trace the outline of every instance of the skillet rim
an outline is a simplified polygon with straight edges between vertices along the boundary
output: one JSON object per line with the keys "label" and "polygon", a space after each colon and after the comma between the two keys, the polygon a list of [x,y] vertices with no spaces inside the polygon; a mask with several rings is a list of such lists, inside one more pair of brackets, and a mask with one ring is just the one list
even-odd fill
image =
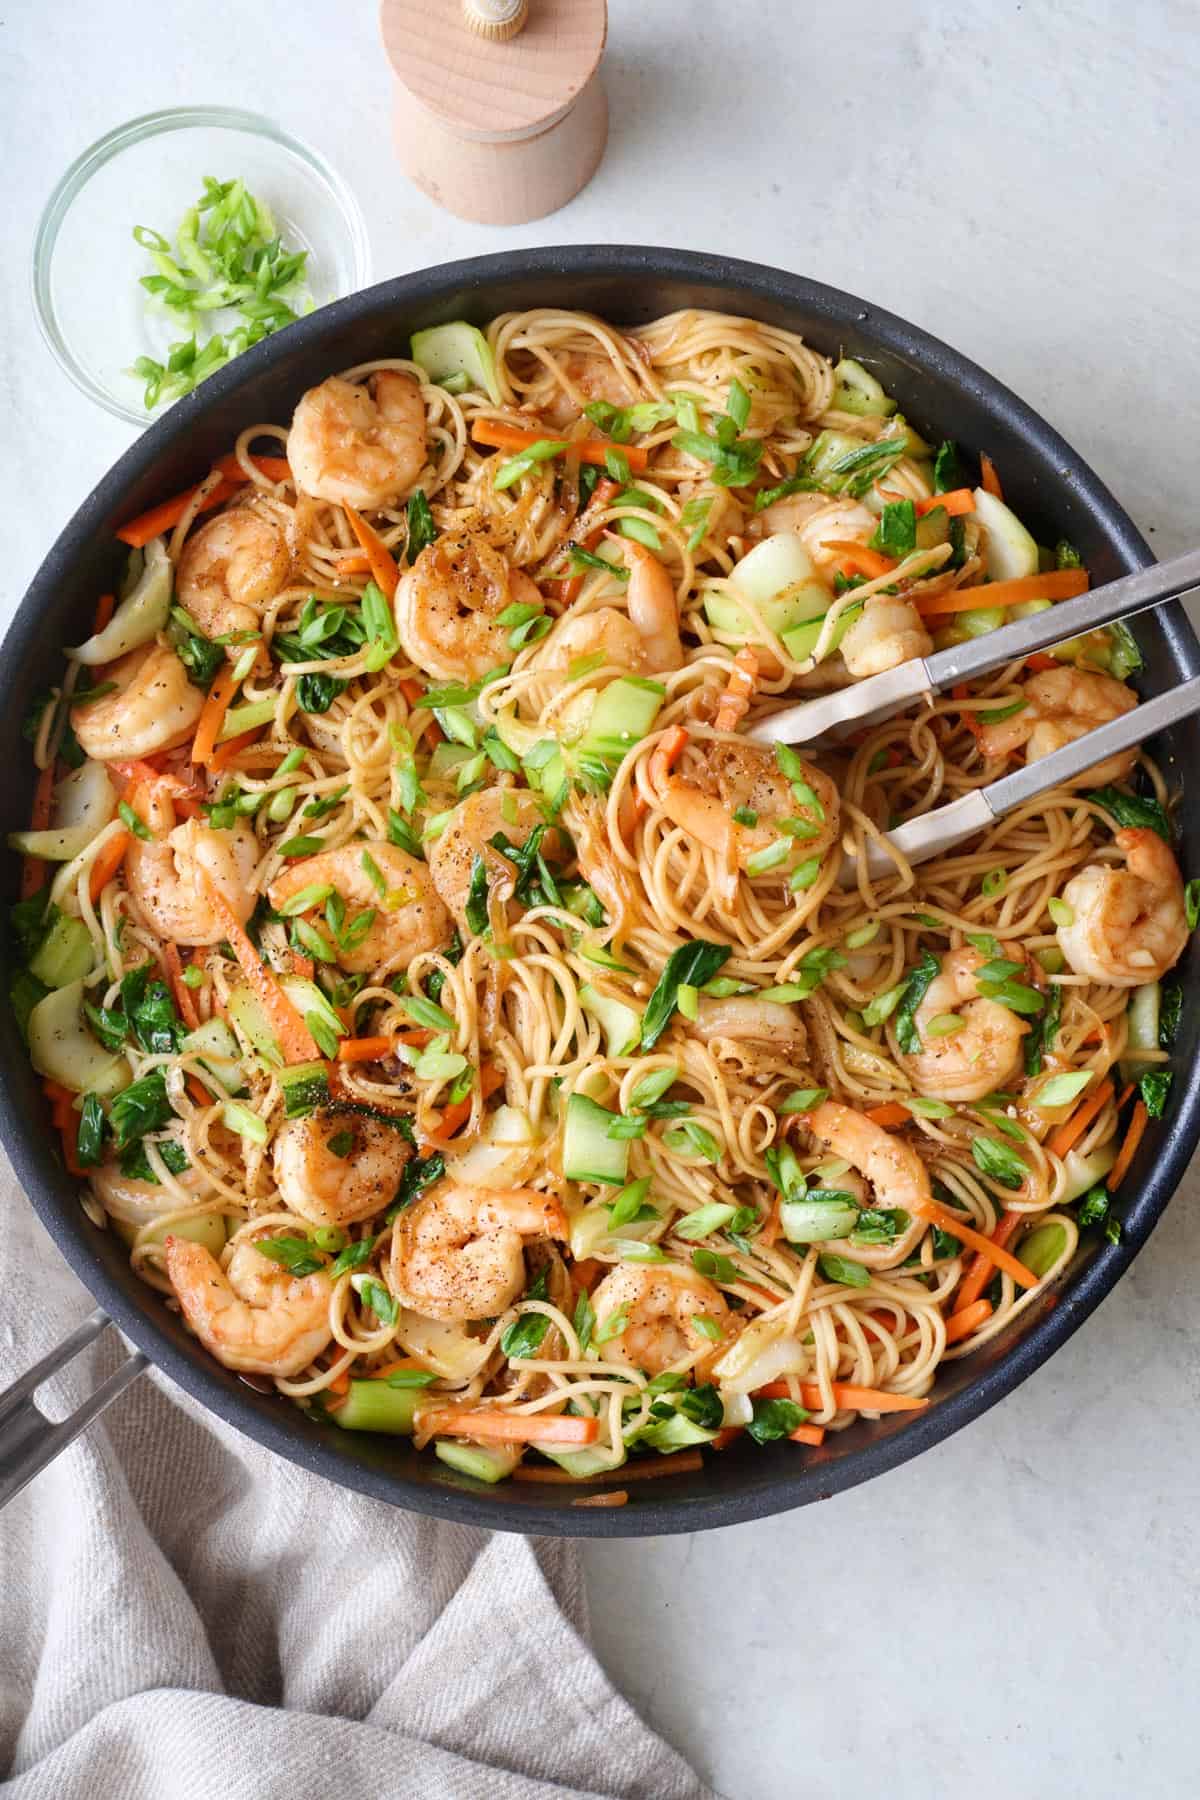
{"label": "skillet rim", "polygon": [[[853,1426],[857,1449],[837,1455],[758,1452],[743,1465],[726,1451],[719,1485],[710,1461],[699,1477],[666,1478],[625,1508],[571,1509],[566,1489],[468,1486],[432,1457],[423,1457],[416,1480],[335,1441],[342,1436],[240,1383],[168,1321],[171,1315],[143,1304],[147,1291],[131,1272],[124,1282],[97,1255],[97,1234],[78,1205],[77,1186],[51,1153],[41,1119],[32,1132],[17,1080],[0,1082],[0,1136],[19,1180],[60,1251],[118,1328],[191,1397],[262,1445],[313,1473],[376,1499],[456,1523],[557,1536],[630,1537],[709,1529],[767,1516],[835,1494],[899,1466],[979,1417],[1023,1382],[1074,1333],[1123,1276],[1169,1202],[1200,1137],[1200,1061],[1181,1075],[1152,1166],[1126,1210],[1122,1243],[1098,1251],[1048,1299],[1042,1315],[959,1387],[918,1415]],[[267,373],[302,361],[322,343],[387,312],[429,313],[467,296],[479,315],[496,283],[605,280],[673,282],[699,290],[736,290],[747,313],[758,304],[802,314],[898,357],[916,377],[933,374],[956,388],[1055,473],[1047,509],[1080,511],[1101,531],[1120,570],[1153,561],[1149,547],[1110,491],[1043,418],[972,361],[897,316],[824,284],[756,263],[679,249],[612,245],[577,245],[502,252],[414,271],[332,303],[245,353],[153,424],[98,483],[54,542],[13,618],[0,668],[0,706],[24,708],[12,671],[29,659],[73,564],[131,510],[128,497],[195,428]],[[1178,604],[1157,613],[1158,634],[1177,679],[1200,673],[1200,646]],[[0,1054],[9,1065],[14,1031],[10,1021]]]}

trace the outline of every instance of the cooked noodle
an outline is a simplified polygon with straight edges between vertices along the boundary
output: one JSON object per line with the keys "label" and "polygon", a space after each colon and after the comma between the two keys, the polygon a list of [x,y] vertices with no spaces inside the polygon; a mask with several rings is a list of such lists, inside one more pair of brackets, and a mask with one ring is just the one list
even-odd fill
{"label": "cooked noodle", "polygon": [[[378,547],[363,553],[354,516],[305,471],[400,453],[386,428],[300,445],[298,425],[251,424],[232,447],[238,483],[215,471],[165,529],[177,608],[156,635],[185,660],[231,634],[217,673],[246,724],[198,761],[215,652],[180,699],[187,723],[167,740],[134,676],[100,750],[106,668],[69,661],[61,697],[41,712],[33,753],[43,771],[76,740],[107,768],[115,791],[95,834],[54,879],[53,902],[91,941],[79,1034],[127,1062],[90,1103],[32,1035],[92,1220],[121,1232],[140,1277],[172,1299],[214,1353],[328,1419],[491,1446],[490,1479],[544,1441],[581,1477],[620,1467],[630,1443],[662,1452],[746,1426],[760,1440],[924,1400],[940,1367],[1000,1335],[1070,1263],[1122,1137],[1123,1088],[1161,1063],[1158,984],[1181,950],[1182,886],[1160,838],[1135,823],[1169,798],[1152,759],[1041,797],[938,860],[871,879],[863,851],[891,827],[993,780],[1032,740],[996,750],[988,734],[1049,711],[1030,685],[1052,666],[1077,685],[1130,672],[1129,638],[1106,632],[860,731],[846,745],[776,758],[745,736],[757,718],[864,671],[986,625],[1000,525],[968,496],[952,514],[933,495],[933,449],[848,372],[773,326],[689,310],[626,333],[594,317],[545,309],[495,318],[487,329],[500,403],[469,381],[435,385],[418,362],[392,358],[345,372],[369,412],[420,392],[421,474],[362,507]],[[258,582],[254,629],[222,628],[233,595],[255,585],[208,531],[215,518],[282,550],[286,576]],[[739,564],[776,536],[791,539],[792,573],[772,595],[739,583]],[[712,945],[655,1038],[647,1010],[669,958]],[[571,1096],[625,1122],[588,1140],[610,1177],[571,1163]],[[1062,898],[1086,868],[1092,885],[1142,879],[1141,911]],[[648,704],[614,749],[589,723],[600,694]],[[377,631],[381,548],[400,566],[399,643]],[[1089,905],[1119,980],[1072,954]],[[425,1248],[444,1196],[462,1190],[472,1222]],[[923,992],[961,966],[966,988],[930,1017]],[[158,1114],[113,1098],[128,1081],[162,1088]],[[268,994],[226,924],[230,909],[258,946]],[[516,1261],[490,1214],[519,1194]],[[954,1223],[999,1245],[994,1268],[954,1234]],[[502,426],[542,442],[516,471]],[[284,1075],[313,1046],[307,1097]],[[459,1267],[466,1237],[483,1249],[477,1271]],[[569,1410],[559,1442],[535,1423]],[[609,444],[606,471],[585,460],[596,440]],[[125,747],[144,714],[151,748]]]}

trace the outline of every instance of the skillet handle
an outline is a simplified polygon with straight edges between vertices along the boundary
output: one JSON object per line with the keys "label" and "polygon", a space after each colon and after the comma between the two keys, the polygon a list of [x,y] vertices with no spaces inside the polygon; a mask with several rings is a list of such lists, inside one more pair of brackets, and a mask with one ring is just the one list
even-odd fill
{"label": "skillet handle", "polygon": [[77,1410],[59,1423],[50,1422],[37,1406],[33,1395],[51,1375],[71,1361],[111,1324],[106,1314],[97,1310],[63,1341],[0,1394],[0,1510],[11,1500],[126,1389],[148,1364],[142,1353],[133,1353]]}

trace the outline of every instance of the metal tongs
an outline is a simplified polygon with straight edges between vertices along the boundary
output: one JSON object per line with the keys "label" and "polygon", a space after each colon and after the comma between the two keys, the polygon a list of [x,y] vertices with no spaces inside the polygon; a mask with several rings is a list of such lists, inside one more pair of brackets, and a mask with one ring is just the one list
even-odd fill
{"label": "metal tongs", "polygon": [[[1175,599],[1200,586],[1200,549],[1149,567],[966,642],[920,658],[759,720],[747,734],[757,742],[811,745],[838,740],[956,684],[980,677],[1010,662]],[[889,843],[910,864],[923,862],[952,848],[996,823],[1002,816],[1040,794],[1072,780],[1097,763],[1141,743],[1174,722],[1200,712],[1200,677],[1195,677],[1088,732],[1074,742],[922,816],[911,819],[867,847],[868,872],[876,878],[895,872],[896,862],[884,846]],[[843,873],[854,880],[853,857]]]}

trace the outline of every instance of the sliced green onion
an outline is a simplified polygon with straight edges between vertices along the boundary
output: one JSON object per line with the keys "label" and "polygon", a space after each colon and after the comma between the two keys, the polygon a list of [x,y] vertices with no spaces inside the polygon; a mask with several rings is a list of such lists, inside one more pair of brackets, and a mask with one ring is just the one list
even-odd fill
{"label": "sliced green onion", "polygon": [[870,1028],[885,1022],[895,1010],[905,993],[908,983],[907,979],[872,999],[862,1011],[863,1023]]}
{"label": "sliced green onion", "polygon": [[822,864],[820,858],[815,857],[805,861],[799,865],[789,878],[789,889],[794,892],[802,891],[814,885],[820,875]]}
{"label": "sliced green onion", "polygon": [[803,1114],[812,1111],[829,1097],[829,1089],[818,1088],[809,1090],[793,1090],[776,1108],[776,1115]]}
{"label": "sliced green onion", "polygon": [[1069,927],[1075,923],[1075,913],[1073,907],[1068,903],[1057,897],[1051,897],[1047,903],[1047,909],[1052,920],[1056,926]]}
{"label": "sliced green onion", "polygon": [[618,519],[616,528],[621,536],[640,543],[652,551],[660,552],[662,548],[661,540],[655,527],[647,521],[635,516],[623,515]]}
{"label": "sliced green onion", "polygon": [[709,1203],[698,1208],[679,1220],[674,1227],[675,1235],[687,1241],[694,1241],[704,1238],[721,1229],[735,1216],[737,1208],[723,1203]]}
{"label": "sliced green onion", "polygon": [[493,487],[497,490],[503,490],[513,485],[538,464],[562,454],[568,447],[566,440],[539,439],[517,455],[501,464],[493,476]]}
{"label": "sliced green onion", "polygon": [[298,916],[324,903],[334,892],[333,886],[326,884],[309,884],[287,899],[276,909],[282,916],[290,918]]}
{"label": "sliced green onion", "polygon": [[437,1004],[420,995],[412,994],[399,997],[399,1005],[409,1019],[416,1025],[439,1032],[456,1030],[456,1022],[453,1017]]}
{"label": "sliced green onion", "polygon": [[1089,1069],[1052,1075],[1040,1085],[1031,1102],[1038,1111],[1064,1106],[1074,1100],[1092,1081],[1094,1071]]}
{"label": "sliced green onion", "polygon": [[788,836],[775,840],[765,848],[748,858],[745,865],[746,873],[751,876],[758,876],[771,870],[787,860],[792,853],[792,845]]}
{"label": "sliced green onion", "polygon": [[269,1136],[268,1128],[264,1120],[248,1108],[234,1101],[228,1101],[222,1107],[222,1121],[230,1129],[243,1138],[260,1145],[265,1144]]}

